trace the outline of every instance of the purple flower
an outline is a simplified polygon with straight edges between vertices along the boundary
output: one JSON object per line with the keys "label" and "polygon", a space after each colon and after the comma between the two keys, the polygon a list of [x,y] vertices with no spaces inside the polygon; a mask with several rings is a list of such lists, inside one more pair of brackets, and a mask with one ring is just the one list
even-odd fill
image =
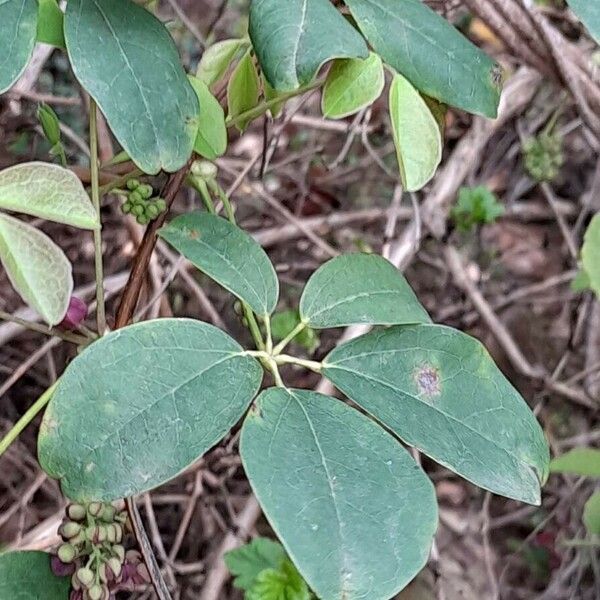
{"label": "purple flower", "polygon": [[65,317],[59,325],[61,328],[70,330],[75,329],[80,325],[81,325],[86,318],[88,313],[87,305],[80,299],[74,296],[72,296],[70,300],[68,308]]}

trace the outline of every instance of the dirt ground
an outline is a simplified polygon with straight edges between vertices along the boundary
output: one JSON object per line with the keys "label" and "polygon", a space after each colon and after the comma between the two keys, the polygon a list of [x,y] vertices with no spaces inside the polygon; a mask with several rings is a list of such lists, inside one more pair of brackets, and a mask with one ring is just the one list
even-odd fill
{"label": "dirt ground", "polygon": [[[281,308],[295,306],[307,276],[329,257],[340,252],[370,248],[383,253],[402,269],[434,320],[466,331],[484,342],[500,366],[535,411],[556,455],[578,446],[598,446],[600,439],[600,305],[592,294],[571,291],[586,223],[600,208],[600,111],[594,109],[600,95],[597,49],[559,4],[547,3],[533,24],[522,16],[520,0],[471,0],[431,3],[458,18],[466,7],[476,16],[469,25],[472,38],[495,56],[509,72],[498,121],[490,121],[453,111],[447,115],[443,164],[432,184],[416,195],[398,194],[397,167],[384,98],[355,118],[333,122],[320,117],[318,92],[293,101],[278,121],[257,120],[243,137],[232,135],[227,156],[218,161],[220,182],[232,195],[240,222],[264,245],[275,264],[283,286]],[[600,598],[599,546],[571,543],[586,536],[581,517],[584,503],[598,484],[592,480],[552,475],[544,490],[542,507],[532,507],[486,493],[425,458],[422,463],[436,485],[442,520],[428,567],[399,599],[590,600]],[[139,499],[140,508],[175,598],[209,600],[237,599],[221,560],[222,552],[256,534],[272,535],[250,492],[237,452],[236,432],[174,481]],[[34,116],[39,99],[50,101],[69,129],[65,133],[69,159],[86,175],[85,105],[63,54],[38,49],[19,90],[0,98],[0,167],[31,159],[48,160],[47,148]],[[57,541],[56,528],[65,504],[56,483],[42,474],[36,459],[36,428],[31,426],[0,461],[0,544],[15,548],[51,548]],[[74,356],[71,346],[8,323],[0,323],[0,435],[12,425]],[[159,244],[136,317],[191,316],[221,325],[241,340],[246,338],[230,297]],[[189,26],[173,13],[174,0],[159,3],[190,71],[199,63],[198,45],[190,27],[217,40],[245,33],[246,2],[239,0],[178,0]],[[142,229],[120,213],[117,197],[107,197],[103,210],[109,322],[114,315]],[[523,169],[522,140],[541,131],[557,110],[565,163],[550,184],[536,184]],[[465,234],[454,229],[449,215],[461,186],[486,185],[502,202],[506,213],[495,222]],[[93,246],[91,236],[45,222],[41,227],[57,240],[73,263],[77,296],[93,302]],[[32,317],[0,271],[0,309]],[[296,387],[323,386],[316,375],[292,370],[286,374]],[[323,357],[346,331],[323,332],[316,358]],[[190,190],[181,193],[173,211],[180,214],[201,203]],[[106,133],[102,138],[104,155],[109,156],[113,142]]]}

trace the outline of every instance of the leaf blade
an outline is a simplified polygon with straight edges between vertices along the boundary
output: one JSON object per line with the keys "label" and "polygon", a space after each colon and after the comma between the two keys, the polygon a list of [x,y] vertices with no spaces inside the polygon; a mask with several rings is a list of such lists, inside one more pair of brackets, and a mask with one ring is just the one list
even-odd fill
{"label": "leaf blade", "polygon": [[562,473],[590,477],[596,477],[600,478],[600,450],[593,448],[575,448],[560,456],[553,459],[550,464],[550,471],[553,473]]}
{"label": "leaf blade", "polygon": [[157,174],[161,169],[172,173],[182,167],[191,155],[198,126],[198,100],[183,70],[175,44],[165,28],[150,12],[130,0],[69,0],[65,16],[65,36],[68,54],[75,74],[80,83],[96,101],[106,118],[113,132],[127,153],[140,169],[149,174]]}
{"label": "leaf blade", "polygon": [[57,577],[51,570],[51,558],[49,554],[39,551],[16,551],[0,554],[0,598],[6,599],[31,600],[38,600],[42,598],[46,600],[67,600],[71,583],[69,577]]}
{"label": "leaf blade", "polygon": [[227,146],[227,131],[225,120],[224,112],[219,102],[211,93],[207,85],[199,79],[189,75],[189,79],[197,95],[202,109],[199,119],[199,127],[196,139],[194,145],[194,151],[209,160],[214,160],[225,153]]}
{"label": "leaf blade", "polygon": [[278,543],[268,538],[255,538],[248,544],[225,553],[224,558],[224,562],[231,573],[235,578],[233,583],[236,588],[249,591],[258,576],[263,570],[270,569],[279,569],[284,560],[286,560],[286,554],[282,546]]}
{"label": "leaf blade", "polygon": [[596,42],[600,43],[600,6],[596,3],[589,0],[566,0],[571,9],[586,27]]}
{"label": "leaf blade", "polygon": [[99,227],[98,216],[81,182],[73,172],[60,166],[41,162],[30,162],[16,165],[0,171],[0,208],[70,225],[84,229],[95,229]]}
{"label": "leaf blade", "polygon": [[90,346],[71,363],[61,378],[45,413],[38,439],[38,453],[41,466],[50,476],[60,480],[64,494],[75,501],[112,500],[146,491],[175,477],[222,438],[244,413],[259,388],[262,378],[262,369],[231,337],[211,325],[188,319],[164,319],[137,324],[108,334]]}
{"label": "leaf blade", "polygon": [[0,261],[4,267],[11,283],[27,304],[34,308],[49,325],[55,325],[61,322],[66,313],[73,288],[73,282],[70,263],[61,249],[45,234],[28,224],[10,216],[0,213]]}
{"label": "leaf blade", "polygon": [[38,6],[36,0],[6,0],[0,4],[0,95],[8,90],[18,79],[25,69],[32,54],[36,39],[37,15]]}
{"label": "leaf blade", "polygon": [[[250,53],[248,51],[238,63],[228,83],[227,91],[228,111],[228,119],[234,120],[239,117],[244,113],[256,107],[259,101],[260,93],[260,83],[259,76]],[[237,122],[238,129],[243,132],[247,127],[250,121],[246,119]]]}
{"label": "leaf blade", "polygon": [[181,253],[198,268],[239,298],[249,304],[253,311],[260,315],[270,314],[276,306],[279,293],[279,285],[274,267],[265,252],[251,236],[225,219],[211,214],[197,211],[176,218],[159,231],[159,235]]}
{"label": "leaf blade", "polygon": [[303,321],[313,328],[339,327],[362,323],[374,325],[387,325],[430,322],[430,319],[401,273],[388,261],[382,257],[371,254],[349,254],[332,259],[320,267],[310,278],[306,285],[300,300],[300,313]]}
{"label": "leaf blade", "polygon": [[335,61],[328,74],[322,96],[322,113],[326,118],[341,119],[347,117],[370,105],[378,99],[383,90],[385,82],[383,64],[380,57],[372,51],[368,59],[342,59]]}
{"label": "leaf blade", "polygon": [[600,213],[595,215],[590,222],[584,236],[584,242],[581,251],[582,262],[584,270],[588,277],[590,286],[599,297],[600,295]]}
{"label": "leaf blade", "polygon": [[308,84],[313,80],[321,66],[329,60],[337,58],[367,58],[368,52],[366,44],[361,36],[339,13],[328,0],[287,0],[284,4],[277,0],[254,0],[251,4],[250,10],[249,33],[261,66],[270,85],[277,91],[291,91]]}
{"label": "leaf blade", "polygon": [[495,493],[533,504],[540,503],[540,483],[545,482],[548,473],[549,451],[540,426],[522,398],[504,377],[478,341],[456,330],[437,325],[394,326],[384,331],[375,331],[350,341],[333,350],[325,359],[323,374],[341,390],[406,442],[473,483]]}
{"label": "leaf blade", "polygon": [[360,28],[375,50],[386,62],[405,77],[420,91],[440,101],[473,113],[495,118],[500,96],[500,86],[498,82],[499,68],[496,63],[459,33],[454,27],[419,0],[344,0]]}
{"label": "leaf blade", "polygon": [[[294,562],[318,597],[340,600],[356,600],[367,597],[373,600],[387,600],[408,583],[426,562],[437,521],[437,508],[432,484],[404,449],[388,434],[369,419],[337,400],[310,391],[271,388],[261,394],[244,422],[240,447],[244,467],[265,514]],[[344,435],[339,436],[341,425]]]}
{"label": "leaf blade", "polygon": [[436,120],[425,101],[406,79],[400,75],[396,73],[390,88],[389,107],[394,139],[402,183],[406,191],[416,191],[422,188],[431,180],[441,161],[442,155],[442,139],[440,129]]}

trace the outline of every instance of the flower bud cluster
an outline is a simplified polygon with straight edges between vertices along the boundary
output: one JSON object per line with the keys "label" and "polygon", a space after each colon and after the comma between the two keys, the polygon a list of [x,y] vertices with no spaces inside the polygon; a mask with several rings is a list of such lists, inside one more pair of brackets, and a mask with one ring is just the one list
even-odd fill
{"label": "flower bud cluster", "polygon": [[121,207],[123,214],[132,214],[140,225],[145,225],[156,218],[167,209],[165,200],[159,197],[153,197],[153,188],[148,184],[142,184],[136,179],[129,179],[127,182],[127,199]]}

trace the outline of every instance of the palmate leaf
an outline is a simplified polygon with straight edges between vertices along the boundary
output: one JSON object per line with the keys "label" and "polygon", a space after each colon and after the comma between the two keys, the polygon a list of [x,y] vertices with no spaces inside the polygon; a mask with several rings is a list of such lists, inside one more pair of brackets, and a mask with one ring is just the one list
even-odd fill
{"label": "palmate leaf", "polygon": [[312,81],[320,68],[325,62],[337,58],[368,58],[368,48],[363,38],[342,16],[328,0],[252,0],[250,10],[249,33],[261,66],[270,85],[277,91],[291,91]]}
{"label": "palmate leaf", "polygon": [[540,504],[540,485],[547,480],[549,465],[549,450],[541,427],[523,399],[500,372],[481,343],[464,333],[447,327],[434,325],[394,326],[386,330],[372,332],[337,347],[324,360],[323,374],[342,391],[405,441],[440,463],[479,486],[498,494],[533,504]]}
{"label": "palmate leaf", "polygon": [[73,287],[71,264],[61,249],[46,235],[34,227],[9,215],[0,213],[0,260],[8,275],[10,282],[26,303],[36,310],[49,325],[55,325],[61,322],[67,311]]}
{"label": "palmate leaf", "polygon": [[361,30],[374,49],[386,62],[407,79],[420,91],[440,101],[473,113],[485,115],[492,118],[496,116],[500,95],[500,68],[495,62],[470,42],[451,25],[420,0],[345,0]]}
{"label": "palmate leaf", "polygon": [[389,600],[415,576],[426,562],[437,524],[437,509],[433,486],[423,472],[396,440],[370,419],[341,402],[315,392],[272,387],[261,394],[244,422],[240,445],[243,464],[253,489],[269,521],[296,566],[318,597],[330,600]]}
{"label": "palmate leaf", "polygon": [[116,137],[132,160],[146,173],[157,174],[161,169],[171,172],[180,169],[191,155],[198,128],[198,99],[185,74],[175,45],[164,25],[143,7],[130,0],[68,0],[65,18],[65,36],[68,53],[75,74],[81,84],[99,105]]}
{"label": "palmate leaf", "polygon": [[48,553],[37,551],[19,551],[0,554],[0,599],[5,600],[68,600],[71,583],[70,577],[58,577],[51,570],[51,558]]}
{"label": "palmate leaf", "polygon": [[241,547],[227,552],[224,556],[224,561],[231,574],[235,576],[234,585],[237,589],[248,590],[252,587],[256,579],[261,572],[268,569],[279,569],[286,559],[286,554],[284,549],[279,543],[267,538],[256,538],[249,543]]}
{"label": "palmate leaf", "polygon": [[38,439],[38,453],[41,466],[50,476],[60,480],[65,496],[77,501],[102,500],[107,501],[144,492],[176,476],[220,440],[241,417],[257,392],[262,379],[262,367],[229,336],[211,325],[188,319],[164,319],[141,323],[110,333],[91,345],[71,363],[61,377],[44,416]]}
{"label": "palmate leaf", "polygon": [[300,302],[300,313],[302,320],[312,327],[318,329],[364,323],[374,325],[386,325],[430,322],[430,318],[401,273],[388,261],[380,256],[369,254],[349,254],[332,259],[320,267],[310,278],[303,292]]}
{"label": "palmate leaf", "polygon": [[0,0],[0,95],[12,86],[20,76],[26,67],[32,54],[36,39],[38,5],[36,0]]}
{"label": "palmate leaf", "polygon": [[174,247],[198,268],[246,303],[258,314],[263,316],[272,313],[277,303],[279,292],[279,283],[273,266],[265,252],[253,238],[237,226],[218,216],[201,212],[193,212],[176,218],[159,231],[159,235]]}
{"label": "palmate leaf", "polygon": [[99,218],[81,182],[73,172],[60,166],[41,162],[30,162],[16,165],[0,171],[0,208],[70,225],[84,229],[94,229],[99,227]]}

